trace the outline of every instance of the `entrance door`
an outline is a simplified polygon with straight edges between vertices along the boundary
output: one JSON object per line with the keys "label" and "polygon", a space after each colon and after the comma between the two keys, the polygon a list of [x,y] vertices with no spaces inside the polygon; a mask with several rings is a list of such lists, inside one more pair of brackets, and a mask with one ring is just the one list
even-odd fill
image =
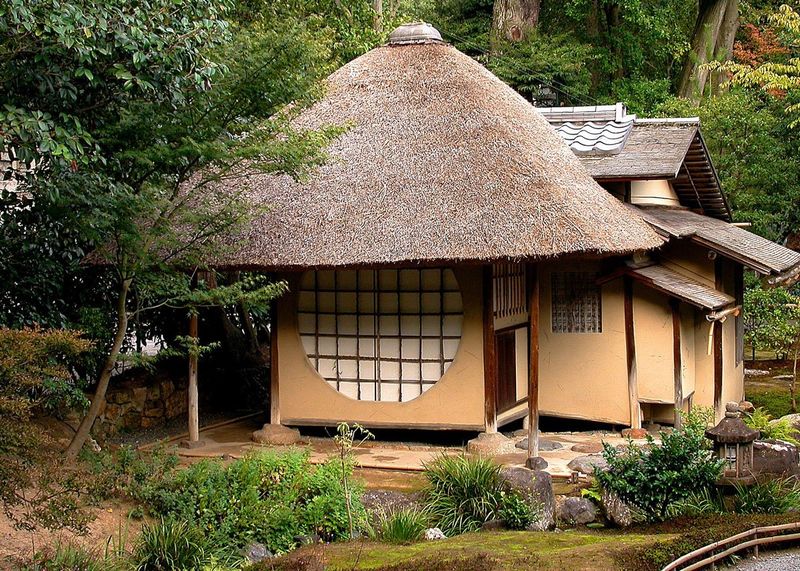
{"label": "entrance door", "polygon": [[502,412],[512,407],[516,401],[516,335],[515,330],[496,333],[497,382],[498,380],[497,401],[497,408],[498,412]]}

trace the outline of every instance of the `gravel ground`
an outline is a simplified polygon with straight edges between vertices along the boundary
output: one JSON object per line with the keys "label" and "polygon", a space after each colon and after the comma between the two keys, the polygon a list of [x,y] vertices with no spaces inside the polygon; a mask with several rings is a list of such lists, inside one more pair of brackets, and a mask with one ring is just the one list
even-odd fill
{"label": "gravel ground", "polygon": [[784,571],[800,569],[800,549],[793,549],[791,550],[768,553],[762,551],[762,555],[757,559],[748,559],[735,566],[736,571]]}

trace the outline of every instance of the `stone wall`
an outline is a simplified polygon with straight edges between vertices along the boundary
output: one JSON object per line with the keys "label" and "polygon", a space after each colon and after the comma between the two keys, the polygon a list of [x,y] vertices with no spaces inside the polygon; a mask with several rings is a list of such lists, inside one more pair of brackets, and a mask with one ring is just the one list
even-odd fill
{"label": "stone wall", "polygon": [[106,404],[95,425],[94,431],[100,435],[107,436],[123,431],[152,428],[173,419],[187,414],[187,398],[186,379],[165,371],[150,373],[139,370],[126,373],[113,380],[107,394]]}

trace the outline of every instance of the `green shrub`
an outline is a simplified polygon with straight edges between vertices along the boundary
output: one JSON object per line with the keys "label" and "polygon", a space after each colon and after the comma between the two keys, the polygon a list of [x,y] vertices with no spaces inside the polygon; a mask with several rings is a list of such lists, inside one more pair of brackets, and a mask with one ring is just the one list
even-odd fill
{"label": "green shrub", "polygon": [[155,524],[143,526],[132,556],[136,571],[191,571],[202,568],[210,561],[202,535],[198,530],[192,527],[185,521],[163,520]]}
{"label": "green shrub", "polygon": [[407,507],[387,513],[380,513],[374,529],[374,536],[378,539],[389,543],[402,544],[411,543],[420,540],[429,523],[429,515],[422,510]]}
{"label": "green shrub", "polygon": [[726,509],[723,498],[717,489],[708,488],[699,491],[693,492],[683,499],[672,504],[669,508],[668,512],[670,517],[709,515],[725,513]]}
{"label": "green shrub", "polygon": [[[338,461],[311,466],[307,452],[292,451],[287,453],[261,452],[227,465],[211,460],[203,461],[177,473],[149,492],[146,499],[151,510],[162,516],[184,521],[192,521],[212,545],[232,554],[253,541],[263,543],[274,553],[285,553],[297,546],[296,536],[318,534],[323,540],[332,541],[347,538],[349,534],[346,501],[342,483],[342,464]],[[359,500],[361,490],[352,480],[352,462],[346,462],[345,475],[353,492],[353,511],[357,530],[363,528],[366,521],[365,510]]]}
{"label": "green shrub", "polygon": [[794,481],[776,479],[762,482],[749,486],[737,485],[735,489],[734,504],[734,511],[741,514],[780,514],[800,509],[800,486]]}
{"label": "green shrub", "polygon": [[668,517],[671,505],[686,499],[691,495],[711,488],[721,474],[723,462],[711,454],[710,443],[703,434],[708,421],[708,413],[697,409],[685,417],[683,429],[661,433],[661,440],[657,443],[649,434],[647,447],[637,447],[631,442],[623,452],[605,444],[603,455],[608,465],[608,470],[595,470],[595,477],[604,488],[614,492],[622,499],[640,511],[648,521],[660,521]]}
{"label": "green shrub", "polygon": [[77,545],[57,543],[54,547],[41,550],[35,554],[31,564],[20,567],[24,571],[102,571],[113,568],[110,561],[104,561],[95,553]]}
{"label": "green shrub", "polygon": [[97,501],[117,496],[124,496],[139,502],[147,503],[152,495],[174,476],[178,463],[177,455],[165,452],[161,447],[148,452],[141,452],[126,445],[112,453],[104,452],[97,453],[85,451],[83,457],[92,474],[89,493]]}
{"label": "green shrub", "polygon": [[521,530],[526,528],[537,519],[540,511],[539,506],[528,500],[518,493],[506,491],[501,493],[500,503],[497,513],[498,519],[502,520],[509,529]]}
{"label": "green shrub", "polygon": [[432,522],[448,536],[478,530],[485,522],[495,519],[503,520],[509,527],[520,527],[523,521],[529,522],[534,516],[533,506],[522,507],[527,502],[516,492],[507,490],[500,473],[500,467],[489,459],[464,456],[452,456],[442,455],[425,466],[426,487],[422,491],[426,504],[426,509],[431,515]]}
{"label": "green shrub", "polygon": [[772,439],[785,441],[800,447],[800,442],[794,436],[796,432],[788,418],[782,418],[776,421],[772,421],[772,417],[764,408],[760,407],[744,416],[744,421],[748,426],[761,432],[761,438],[768,439]]}

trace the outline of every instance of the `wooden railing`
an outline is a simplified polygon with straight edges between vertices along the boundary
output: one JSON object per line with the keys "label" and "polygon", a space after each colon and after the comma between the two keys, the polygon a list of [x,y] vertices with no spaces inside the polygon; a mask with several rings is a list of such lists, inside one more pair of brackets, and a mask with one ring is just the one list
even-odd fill
{"label": "wooden railing", "polygon": [[[800,540],[800,522],[786,524],[760,527],[749,530],[705,546],[689,553],[677,559],[662,569],[662,571],[693,571],[716,563],[740,551],[752,548],[756,557],[758,557],[759,546],[784,542]],[[690,562],[709,553],[713,554],[703,559],[687,565]],[[731,545],[717,553],[712,553],[718,549]]]}

